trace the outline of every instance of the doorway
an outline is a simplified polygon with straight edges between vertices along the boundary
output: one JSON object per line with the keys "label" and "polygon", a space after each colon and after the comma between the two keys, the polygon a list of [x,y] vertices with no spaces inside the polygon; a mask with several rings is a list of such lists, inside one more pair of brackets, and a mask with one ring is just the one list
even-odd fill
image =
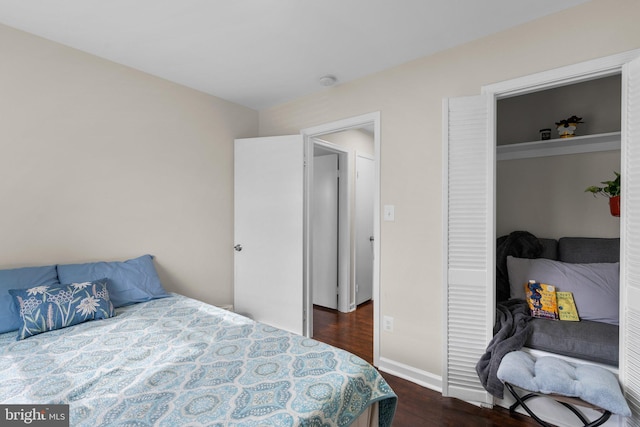
{"label": "doorway", "polygon": [[[379,220],[379,154],[380,150],[379,135],[379,112],[361,116],[303,130],[307,153],[315,153],[318,147],[318,153],[327,154],[326,149],[339,155],[340,175],[339,215],[344,216],[339,222],[338,244],[334,245],[338,262],[338,311],[347,313],[357,309],[358,297],[356,290],[357,265],[356,254],[356,233],[356,222],[354,217],[356,210],[356,160],[358,156],[370,159],[372,180],[369,197],[370,203],[371,231],[366,233],[366,239],[372,262],[369,268],[370,278],[370,297],[364,296],[363,304],[370,300],[373,307],[373,363],[377,364],[379,357],[378,335],[379,311],[378,297],[379,293]],[[312,197],[307,198],[306,219],[308,225],[307,242],[307,264],[305,275],[308,279],[305,297],[307,317],[306,327],[309,336],[313,335],[313,318],[314,288],[312,284],[314,275],[314,246],[312,229],[313,219],[316,214]],[[309,193],[313,193],[314,160],[310,161],[307,173]],[[314,159],[309,154],[306,159]]]}
{"label": "doorway", "polygon": [[311,228],[312,240],[312,285],[313,304],[345,313],[353,311],[360,305],[373,299],[373,250],[374,234],[373,227],[374,163],[373,150],[374,146],[373,135],[369,128],[355,128],[324,135],[313,140],[313,167]]}
{"label": "doorway", "polygon": [[[620,73],[622,70],[622,177],[627,176],[623,188],[623,197],[638,188],[637,174],[629,173],[637,162],[628,157],[634,152],[629,150],[640,137],[637,130],[627,124],[638,122],[637,102],[638,94],[627,89],[640,80],[640,50],[625,53],[586,62],[483,87],[481,96],[445,99],[443,106],[445,120],[443,140],[445,177],[443,190],[448,198],[444,204],[445,247],[443,268],[444,290],[446,308],[444,330],[445,353],[443,369],[443,395],[492,405],[493,397],[479,384],[468,380],[476,376],[475,365],[491,339],[494,322],[495,242],[495,169],[496,151],[495,116],[496,100]],[[638,282],[629,273],[629,264],[637,265],[636,248],[626,243],[635,235],[630,218],[636,214],[634,200],[628,197],[621,219],[621,271],[620,296],[640,289]],[[621,324],[620,343],[621,354],[620,377],[634,396],[640,388],[637,378],[628,375],[628,363],[638,363],[637,349],[628,341],[632,328],[637,328],[638,317],[626,316]],[[471,293],[466,290],[473,291],[474,317],[466,317],[464,308]],[[628,296],[620,301],[622,315],[630,311],[628,302],[634,300]],[[472,193],[479,196],[473,201],[459,196]],[[468,233],[469,224],[473,224],[474,233]]]}

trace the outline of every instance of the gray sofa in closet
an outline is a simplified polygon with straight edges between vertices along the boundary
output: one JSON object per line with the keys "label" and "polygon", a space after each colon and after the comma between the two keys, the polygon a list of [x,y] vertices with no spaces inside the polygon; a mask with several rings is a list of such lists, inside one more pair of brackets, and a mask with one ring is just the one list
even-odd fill
{"label": "gray sofa in closet", "polygon": [[[619,328],[617,324],[605,323],[600,321],[584,320],[577,322],[551,320],[534,318],[532,322],[532,333],[524,346],[533,349],[542,350],[558,354],[614,366],[618,365]],[[539,257],[574,264],[611,263],[619,263],[620,253],[620,238],[600,238],[564,237],[557,240],[553,239],[539,239],[543,246],[543,250]],[[616,294],[619,294],[619,279],[616,284]]]}

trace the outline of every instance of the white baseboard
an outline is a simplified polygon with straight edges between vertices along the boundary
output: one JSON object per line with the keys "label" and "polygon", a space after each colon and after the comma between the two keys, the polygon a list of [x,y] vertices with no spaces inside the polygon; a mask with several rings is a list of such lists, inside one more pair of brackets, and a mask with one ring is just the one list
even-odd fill
{"label": "white baseboard", "polygon": [[381,357],[377,368],[381,371],[395,376],[417,384],[424,387],[442,393],[442,377],[410,366],[396,361]]}

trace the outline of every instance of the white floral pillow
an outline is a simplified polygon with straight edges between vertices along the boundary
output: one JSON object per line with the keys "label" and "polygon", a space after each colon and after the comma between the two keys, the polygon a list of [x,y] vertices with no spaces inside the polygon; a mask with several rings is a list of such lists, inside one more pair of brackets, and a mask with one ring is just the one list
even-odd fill
{"label": "white floral pillow", "polygon": [[107,287],[108,279],[101,279],[95,281],[56,286],[38,286],[26,289],[13,289],[9,291],[13,298],[20,315],[21,323],[17,339],[20,340],[37,334],[70,326],[92,320],[109,318],[115,315],[114,307],[110,300]]}

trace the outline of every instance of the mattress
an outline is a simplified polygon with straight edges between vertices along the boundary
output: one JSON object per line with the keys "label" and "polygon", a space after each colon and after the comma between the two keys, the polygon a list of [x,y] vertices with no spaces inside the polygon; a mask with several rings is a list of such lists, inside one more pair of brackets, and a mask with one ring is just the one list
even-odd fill
{"label": "mattress", "polygon": [[71,426],[147,425],[152,426],[301,426],[328,426],[349,425],[374,413],[380,426],[390,426],[398,398],[375,368],[355,355],[328,345],[269,326],[228,311],[174,293],[170,297],[118,308],[113,318],[88,322],[16,341],[16,332],[0,334],[0,404],[69,404]]}

